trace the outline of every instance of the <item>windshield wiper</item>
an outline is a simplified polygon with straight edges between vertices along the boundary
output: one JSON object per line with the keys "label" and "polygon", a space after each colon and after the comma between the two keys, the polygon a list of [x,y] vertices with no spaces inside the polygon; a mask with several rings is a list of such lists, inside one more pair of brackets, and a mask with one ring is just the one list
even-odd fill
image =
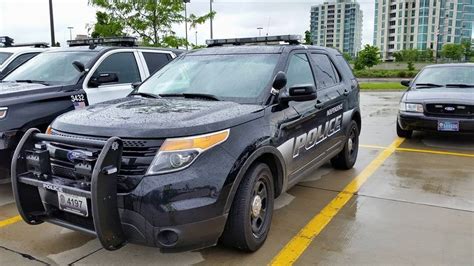
{"label": "windshield wiper", "polygon": [[161,98],[160,96],[155,94],[142,92],[134,92],[129,95],[132,96],[136,95],[141,96],[147,98],[154,98],[156,99]]}
{"label": "windshield wiper", "polygon": [[415,86],[417,87],[421,86],[419,87],[443,87],[443,85],[431,83],[416,83]]}
{"label": "windshield wiper", "polygon": [[47,82],[39,80],[34,80],[27,79],[23,80],[15,80],[15,82],[20,83],[35,83],[45,85],[50,85]]}
{"label": "windshield wiper", "polygon": [[446,87],[451,87],[466,88],[474,88],[474,84],[446,84]]}
{"label": "windshield wiper", "polygon": [[216,101],[220,101],[220,99],[213,95],[208,94],[194,93],[180,93],[182,94],[176,93],[178,94],[160,94],[161,97],[175,97],[194,98],[198,98],[210,100]]}

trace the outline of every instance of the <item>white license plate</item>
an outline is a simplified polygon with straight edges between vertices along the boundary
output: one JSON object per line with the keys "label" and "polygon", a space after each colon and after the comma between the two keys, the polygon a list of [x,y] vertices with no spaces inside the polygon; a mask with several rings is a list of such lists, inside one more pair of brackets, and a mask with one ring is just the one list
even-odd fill
{"label": "white license plate", "polygon": [[438,131],[445,131],[458,132],[459,130],[459,122],[457,121],[445,120],[441,120],[439,121],[438,122]]}
{"label": "white license plate", "polygon": [[88,216],[88,210],[87,201],[86,197],[84,197],[58,192],[58,196],[59,208],[60,210],[75,214],[86,217]]}

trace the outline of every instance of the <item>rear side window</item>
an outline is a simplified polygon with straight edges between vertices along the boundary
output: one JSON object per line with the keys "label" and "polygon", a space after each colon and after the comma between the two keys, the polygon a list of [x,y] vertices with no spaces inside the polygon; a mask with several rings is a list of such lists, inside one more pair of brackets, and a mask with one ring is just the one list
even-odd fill
{"label": "rear side window", "polygon": [[113,73],[117,74],[118,78],[118,83],[132,83],[141,81],[139,70],[135,58],[134,54],[131,52],[120,52],[108,56],[99,66],[94,73],[92,77],[98,77],[100,73]]}
{"label": "rear side window", "polygon": [[38,54],[39,53],[26,53],[28,54],[24,54],[20,55],[11,61],[10,64],[8,64],[2,72],[2,75],[6,75],[7,74],[32,58]]}
{"label": "rear side window", "polygon": [[318,84],[318,88],[327,88],[335,85],[339,83],[339,79],[338,75],[335,71],[335,68],[330,60],[327,55],[323,54],[311,54],[315,64],[315,71]]}
{"label": "rear side window", "polygon": [[5,62],[12,54],[13,53],[0,52],[0,65],[4,63],[2,62]]}
{"label": "rear side window", "polygon": [[163,53],[144,52],[141,54],[143,54],[146,64],[149,70],[150,75],[155,73],[155,72],[159,70],[171,61],[171,57],[169,54]]}
{"label": "rear side window", "polygon": [[287,87],[290,88],[296,85],[303,85],[310,84],[314,85],[314,79],[308,58],[306,54],[295,54],[290,58],[289,66],[287,72]]}
{"label": "rear side window", "polygon": [[354,76],[351,68],[347,61],[346,61],[342,55],[338,55],[337,57],[336,55],[338,65],[342,71],[343,72],[343,76],[346,76],[350,78],[350,79],[354,79],[355,78]]}

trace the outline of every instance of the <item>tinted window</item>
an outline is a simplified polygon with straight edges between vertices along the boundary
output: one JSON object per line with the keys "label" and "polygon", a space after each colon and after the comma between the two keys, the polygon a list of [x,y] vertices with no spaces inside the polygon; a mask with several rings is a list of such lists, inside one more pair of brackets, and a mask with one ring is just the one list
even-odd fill
{"label": "tinted window", "polygon": [[312,84],[314,85],[314,79],[308,58],[306,54],[296,54],[291,57],[287,73],[287,81],[288,79],[287,86],[289,88],[295,85]]}
{"label": "tinted window", "polygon": [[19,66],[31,59],[33,57],[37,55],[39,53],[27,53],[29,54],[24,54],[20,55],[14,59],[6,66],[2,72],[2,75],[5,75],[15,69]]}
{"label": "tinted window", "polygon": [[341,54],[336,57],[338,61],[338,64],[340,68],[344,74],[343,76],[347,76],[346,75],[352,79],[355,78],[352,72],[352,70],[350,66]]}
{"label": "tinted window", "polygon": [[94,73],[92,77],[98,77],[100,73],[113,73],[117,74],[118,78],[118,83],[132,83],[141,81],[138,67],[135,58],[134,54],[131,52],[123,52],[119,53],[115,53],[107,57],[99,66]]}
{"label": "tinted window", "polygon": [[8,59],[12,54],[13,53],[0,52],[0,65]]}
{"label": "tinted window", "polygon": [[154,74],[155,72],[159,70],[167,64],[171,59],[170,55],[169,54],[159,53],[147,52],[143,52],[143,55],[147,65],[150,74]]}
{"label": "tinted window", "polygon": [[339,82],[339,78],[335,72],[334,67],[327,55],[321,54],[313,54],[311,55],[315,63],[315,67],[316,67],[315,71],[318,84],[318,88],[325,88],[333,86]]}

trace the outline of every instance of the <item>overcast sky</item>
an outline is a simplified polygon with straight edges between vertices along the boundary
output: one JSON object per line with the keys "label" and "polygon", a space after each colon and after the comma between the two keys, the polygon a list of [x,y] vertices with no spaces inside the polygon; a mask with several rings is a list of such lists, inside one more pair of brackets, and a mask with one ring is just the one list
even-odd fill
{"label": "overcast sky", "polygon": [[[324,2],[321,0],[214,0],[214,9],[217,13],[214,23],[214,38],[220,38],[258,36],[258,27],[263,27],[262,35],[267,33],[271,35],[284,34],[303,34],[305,30],[309,29],[310,19],[310,6]],[[49,15],[48,0],[0,0],[0,36],[7,35],[15,39],[17,43],[23,42],[40,41],[50,42]],[[73,37],[77,34],[87,34],[87,28],[95,22],[95,8],[88,6],[88,0],[53,0],[56,40],[64,45],[69,37],[68,25],[73,27]],[[360,0],[360,4],[364,14],[363,37],[363,44],[372,44],[373,28],[374,0]],[[198,43],[203,44],[210,35],[209,25],[205,24],[189,31],[189,40],[195,43],[195,32],[198,31]],[[209,0],[192,0],[188,7],[188,11],[197,15],[202,15],[209,11]],[[184,37],[184,25],[176,25],[175,30],[177,34]]]}

